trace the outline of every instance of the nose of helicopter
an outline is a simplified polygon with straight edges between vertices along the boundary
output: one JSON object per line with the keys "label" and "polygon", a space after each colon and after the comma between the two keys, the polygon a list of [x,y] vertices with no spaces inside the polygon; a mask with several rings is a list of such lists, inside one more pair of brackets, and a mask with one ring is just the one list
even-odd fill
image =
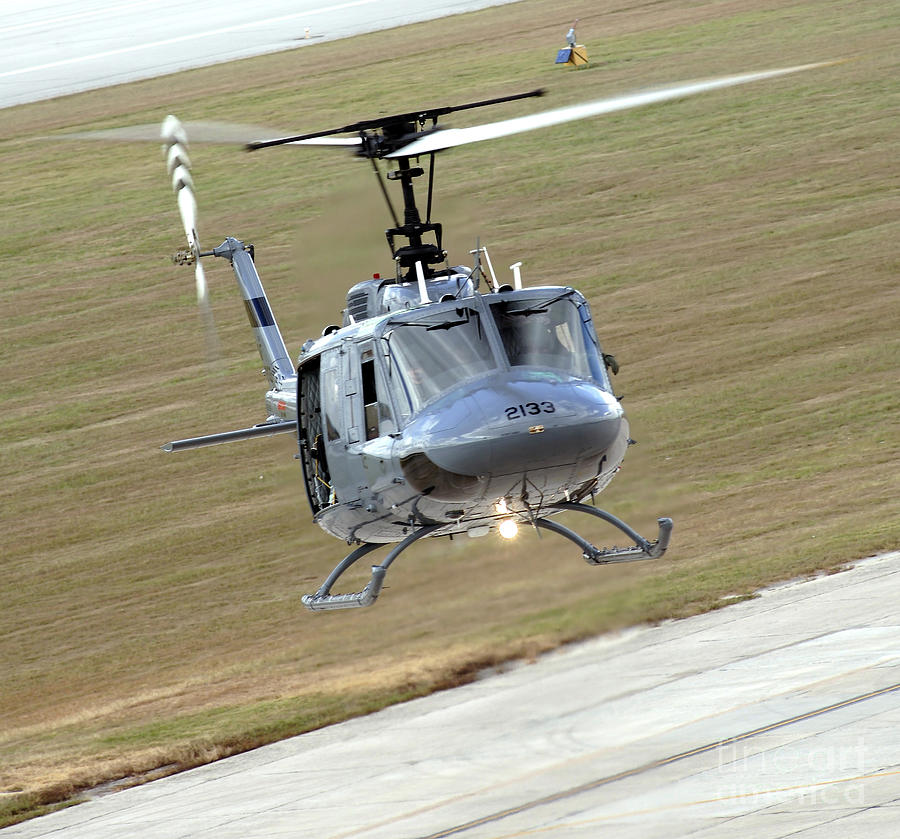
{"label": "nose of helicopter", "polygon": [[494,476],[528,473],[565,466],[570,472],[596,474],[601,457],[616,444],[623,450],[628,428],[621,406],[611,394],[591,382],[546,380],[537,375],[513,377],[508,374],[465,387],[446,397],[419,418],[415,434],[421,447],[416,465],[431,464],[431,471],[453,476],[452,486],[457,495],[474,491],[479,479]]}

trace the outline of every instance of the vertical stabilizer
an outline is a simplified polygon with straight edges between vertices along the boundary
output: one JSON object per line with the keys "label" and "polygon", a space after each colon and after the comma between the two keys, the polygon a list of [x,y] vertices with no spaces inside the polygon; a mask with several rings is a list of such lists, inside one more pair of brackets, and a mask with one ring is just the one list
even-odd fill
{"label": "vertical stabilizer", "polygon": [[227,258],[231,262],[243,299],[269,383],[273,389],[280,390],[285,380],[294,378],[296,374],[287,349],[276,322],[251,255],[242,242],[229,236],[223,244],[213,250],[214,256]]}

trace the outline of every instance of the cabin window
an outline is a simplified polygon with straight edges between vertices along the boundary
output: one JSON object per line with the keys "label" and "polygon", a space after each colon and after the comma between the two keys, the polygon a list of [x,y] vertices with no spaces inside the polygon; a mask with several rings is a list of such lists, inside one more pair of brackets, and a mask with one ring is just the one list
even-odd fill
{"label": "cabin window", "polygon": [[323,364],[321,377],[322,409],[324,416],[325,433],[327,441],[332,442],[340,439],[343,426],[342,415],[342,401],[341,387],[343,380],[339,373],[338,363],[339,359],[333,354]]}
{"label": "cabin window", "polygon": [[518,298],[493,304],[491,308],[510,366],[532,366],[555,369],[576,378],[586,379],[594,378],[590,356],[591,351],[596,356],[596,346],[591,342],[587,342],[583,324],[577,306],[569,299],[544,301],[537,299],[525,300]]}
{"label": "cabin window", "polygon": [[298,372],[298,391],[299,421],[298,430],[301,456],[309,501],[314,515],[334,501],[323,435],[323,426],[320,396],[320,357],[314,357],[306,360]]}
{"label": "cabin window", "polygon": [[374,358],[370,358],[362,361],[361,366],[361,374],[363,390],[364,420],[367,441],[379,437],[379,420],[378,401],[376,392],[375,381]]}
{"label": "cabin window", "polygon": [[404,393],[413,411],[417,410],[466,381],[495,369],[497,365],[477,311],[466,307],[412,320],[407,320],[391,323],[385,336],[389,344],[393,375],[401,379]]}
{"label": "cabin window", "polygon": [[396,430],[388,400],[378,371],[376,367],[374,350],[371,346],[367,346],[360,352],[362,394],[364,415],[365,436],[366,440],[371,440],[383,435],[391,433]]}

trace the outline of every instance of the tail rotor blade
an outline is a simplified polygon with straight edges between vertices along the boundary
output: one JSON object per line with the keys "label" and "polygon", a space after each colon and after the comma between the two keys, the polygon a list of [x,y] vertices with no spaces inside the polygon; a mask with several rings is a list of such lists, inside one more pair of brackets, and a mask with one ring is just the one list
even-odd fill
{"label": "tail rotor blade", "polygon": [[208,289],[204,270],[201,263],[198,260],[195,264],[195,274],[196,288],[198,304],[205,310],[210,308],[209,304]]}
{"label": "tail rotor blade", "polygon": [[199,253],[199,238],[197,232],[197,208],[191,171],[191,163],[187,151],[187,135],[180,121],[172,115],[168,115],[161,126],[161,137],[164,143],[163,150],[166,157],[167,170],[172,180],[172,186],[176,196],[181,218],[190,249],[196,259]]}
{"label": "tail rotor blade", "polygon": [[177,143],[183,146],[187,146],[187,136],[184,127],[178,118],[173,115],[168,115],[163,122],[161,128],[161,137],[167,146]]}
{"label": "tail rotor blade", "polygon": [[197,206],[189,173],[187,173],[187,182],[180,174],[184,167],[178,167],[173,176],[173,187],[175,191],[180,215],[189,246],[196,260],[199,253],[199,239],[197,231]]}
{"label": "tail rotor blade", "polygon": [[168,172],[170,176],[186,238],[194,261],[197,299],[204,325],[209,361],[215,362],[220,356],[219,348],[205,274],[201,261],[197,219],[198,214],[191,168],[191,162],[187,150],[187,135],[183,125],[175,116],[169,115],[162,124],[160,133]]}

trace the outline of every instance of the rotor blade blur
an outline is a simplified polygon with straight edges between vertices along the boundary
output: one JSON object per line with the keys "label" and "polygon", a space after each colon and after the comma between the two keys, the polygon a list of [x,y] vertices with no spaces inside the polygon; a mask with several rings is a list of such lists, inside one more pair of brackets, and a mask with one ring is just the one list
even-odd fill
{"label": "rotor blade blur", "polygon": [[359,136],[347,138],[338,138],[327,133],[311,136],[298,136],[294,139],[286,137],[248,142],[245,146],[246,150],[251,151],[283,145],[322,146],[343,147],[358,146],[362,144],[362,138]]}
{"label": "rotor blade blur", "polygon": [[215,366],[221,356],[204,270],[201,263],[199,237],[197,229],[198,210],[194,190],[190,159],[187,153],[188,137],[187,126],[173,115],[168,115],[160,126],[156,126],[154,139],[163,141],[163,152],[177,202],[179,213],[194,263],[196,292],[206,340],[208,363]]}
{"label": "rotor blade blur", "polygon": [[195,275],[197,298],[203,325],[207,357],[207,363],[214,368],[220,367],[222,354],[208,292],[208,288],[204,270],[199,257],[195,264]]}
{"label": "rotor blade blur", "polygon": [[195,264],[195,274],[197,298],[198,304],[205,310],[210,309],[207,284],[203,267],[199,259]]}
{"label": "rotor blade blur", "polygon": [[[269,127],[214,121],[188,121],[182,123],[191,144],[206,144],[245,145],[263,136],[277,136],[285,132]],[[149,141],[158,142],[160,138],[160,126],[158,122],[123,127],[54,135],[43,139],[79,139],[132,142]]]}
{"label": "rotor blade blur", "polygon": [[676,85],[646,90],[491,123],[466,128],[436,130],[387,155],[388,159],[412,157],[461,145],[529,131],[576,120],[647,105],[747,83],[768,79],[801,71],[832,65],[835,61],[828,61],[760,72],[720,77],[703,81],[683,82]]}

